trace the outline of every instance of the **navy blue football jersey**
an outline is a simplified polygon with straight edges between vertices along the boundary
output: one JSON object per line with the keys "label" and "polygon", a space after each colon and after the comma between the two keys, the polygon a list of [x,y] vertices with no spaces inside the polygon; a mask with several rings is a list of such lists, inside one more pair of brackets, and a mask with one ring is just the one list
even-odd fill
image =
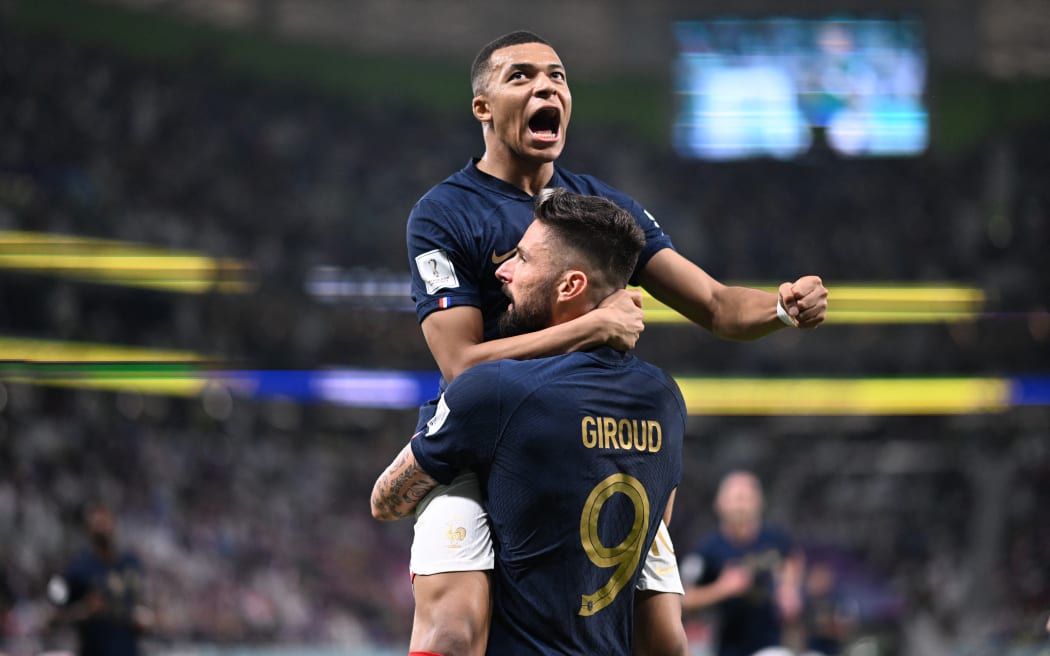
{"label": "navy blue football jersey", "polygon": [[633,592],[670,494],[680,481],[682,441],[686,418],[685,405],[677,385],[667,373],[630,355],[602,346],[595,350],[526,361],[506,360],[478,365],[459,376],[446,390],[424,432],[410,443],[418,464],[435,479],[446,484],[465,469],[477,472],[492,526],[496,560],[492,578],[493,612],[489,654],[631,654]]}
{"label": "navy blue football jersey", "polygon": [[132,617],[136,605],[142,602],[142,567],[138,557],[126,552],[112,562],[103,561],[92,550],[84,550],[72,562],[63,575],[69,591],[67,604],[74,604],[93,594],[99,594],[104,602],[104,609],[99,613],[77,624],[80,656],[135,656],[139,653],[138,632],[133,626]]}
{"label": "navy blue football jersey", "polygon": [[[533,220],[533,197],[514,186],[477,169],[475,159],[426,193],[411,210],[407,226],[407,241],[410,269],[412,273],[412,293],[419,321],[435,310],[460,305],[468,305],[480,308],[484,321],[484,336],[486,340],[498,337],[498,317],[506,307],[507,301],[495,276],[496,269],[509,255]],[[605,197],[632,214],[644,230],[647,242],[639,258],[635,276],[655,253],[664,248],[673,247],[671,241],[650,214],[635,200],[594,177],[574,174],[555,165],[555,172],[547,186],[565,188],[575,193]]]}
{"label": "navy blue football jersey", "polygon": [[741,545],[731,542],[720,532],[715,532],[703,540],[694,552],[700,558],[701,568],[696,584],[704,586],[715,581],[727,565],[743,566],[751,570],[753,579],[751,587],[745,594],[728,599],[719,604],[720,625],[718,655],[723,656],[747,656],[763,648],[781,645],[781,624],[775,598],[775,576],[786,558],[791,555],[794,546],[787,534],[773,527],[763,526],[751,544]]}

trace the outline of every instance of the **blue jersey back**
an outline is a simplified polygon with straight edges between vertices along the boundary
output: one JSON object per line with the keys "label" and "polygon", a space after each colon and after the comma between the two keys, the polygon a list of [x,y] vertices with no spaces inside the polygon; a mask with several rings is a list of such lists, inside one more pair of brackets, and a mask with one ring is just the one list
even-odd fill
{"label": "blue jersey back", "polygon": [[493,576],[494,609],[489,651],[500,654],[630,654],[634,587],[670,494],[680,481],[682,440],[686,417],[684,402],[674,381],[664,372],[629,355],[604,347],[592,351],[527,361],[503,361],[479,365],[462,374],[447,388],[425,433],[412,441],[413,453],[422,468],[439,481],[448,482],[464,469],[478,472],[497,545]]}
{"label": "blue jersey back", "polygon": [[765,647],[780,645],[781,637],[780,620],[775,598],[776,576],[784,561],[792,553],[793,545],[788,535],[775,528],[764,525],[751,543],[741,545],[730,541],[719,531],[704,539],[695,551],[700,557],[702,567],[696,583],[704,585],[714,582],[727,565],[743,566],[750,570],[753,578],[751,588],[743,595],[725,600],[720,605],[719,656],[749,655]]}
{"label": "blue jersey back", "polygon": [[[510,184],[480,171],[472,160],[467,166],[427,192],[412,209],[407,223],[407,241],[413,296],[419,321],[435,310],[460,305],[468,305],[480,308],[484,321],[484,336],[486,340],[498,337],[497,320],[508,303],[494,274],[499,265],[515,247],[533,219],[533,197]],[[575,193],[605,197],[631,213],[646,233],[647,242],[638,260],[637,271],[658,251],[673,245],[653,218],[635,200],[593,177],[571,173],[555,165],[555,172],[547,186],[565,188]]]}

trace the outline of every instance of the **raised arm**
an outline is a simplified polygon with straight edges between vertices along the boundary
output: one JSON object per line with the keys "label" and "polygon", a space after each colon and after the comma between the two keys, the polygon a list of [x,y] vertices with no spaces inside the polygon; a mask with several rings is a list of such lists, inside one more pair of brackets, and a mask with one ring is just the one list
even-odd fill
{"label": "raised arm", "polygon": [[417,505],[429,492],[437,486],[438,482],[419,467],[409,442],[375,482],[371,497],[371,511],[374,518],[381,520],[395,520],[408,516],[414,512]]}
{"label": "raised arm", "polygon": [[606,344],[625,351],[633,348],[644,327],[640,293],[634,290],[620,290],[611,295],[594,310],[573,320],[535,332],[505,338],[483,341],[483,319],[479,309],[471,306],[459,306],[433,312],[425,317],[421,325],[425,339],[446,381],[450,382],[465,370],[477,364],[500,359],[528,359],[565,353]]}
{"label": "raised arm", "polygon": [[[662,249],[649,260],[640,276],[640,282],[652,295],[695,323],[705,328],[721,338],[744,341],[758,339],[788,325],[778,317],[778,295],[753,288],[723,285],[699,267],[672,249]],[[800,328],[814,328],[825,320],[827,305],[827,291],[817,276],[805,276],[792,283],[783,283],[779,289],[779,301],[792,322]]]}

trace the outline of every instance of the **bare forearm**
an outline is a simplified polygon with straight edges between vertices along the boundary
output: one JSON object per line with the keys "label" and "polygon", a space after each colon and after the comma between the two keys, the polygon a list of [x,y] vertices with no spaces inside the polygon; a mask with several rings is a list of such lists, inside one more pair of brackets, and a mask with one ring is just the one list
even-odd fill
{"label": "bare forearm", "polygon": [[777,317],[777,294],[757,289],[737,286],[725,286],[718,290],[716,296],[717,312],[712,318],[711,331],[720,338],[741,341],[757,340],[787,326]]}
{"label": "bare forearm", "polygon": [[[813,329],[826,319],[828,291],[818,276],[806,275],[793,282],[783,282],[775,293],[747,287],[723,285],[697,266],[671,249],[663,249],[650,259],[640,277],[640,282],[653,296],[690,320],[724,339],[745,341],[757,339],[790,325],[798,328]],[[783,321],[778,311],[778,299],[783,308]]]}
{"label": "bare forearm", "polygon": [[439,483],[421,469],[416,462],[409,443],[380,476],[375,483],[371,497],[371,509],[373,517],[380,520],[395,520],[411,515],[420,501]]}
{"label": "bare forearm", "polygon": [[583,315],[572,320],[535,332],[482,342],[461,348],[441,368],[442,374],[448,383],[464,371],[478,364],[504,359],[526,360],[576,351],[592,347],[604,342],[605,337],[594,317],[589,315]]}
{"label": "bare forearm", "polygon": [[488,341],[484,341],[484,323],[480,310],[472,306],[459,306],[432,313],[425,318],[421,325],[427,344],[446,381],[450,382],[466,370],[478,364],[503,359],[523,360],[571,352],[606,344],[623,352],[632,349],[644,328],[641,295],[637,290],[618,290],[601,301],[596,308],[580,316],[536,332]]}
{"label": "bare forearm", "polygon": [[670,249],[665,249],[654,255],[640,275],[642,286],[659,300],[693,322],[723,339],[752,340],[771,333],[785,326],[777,317],[777,294],[741,286],[727,286],[717,281],[699,267]]}

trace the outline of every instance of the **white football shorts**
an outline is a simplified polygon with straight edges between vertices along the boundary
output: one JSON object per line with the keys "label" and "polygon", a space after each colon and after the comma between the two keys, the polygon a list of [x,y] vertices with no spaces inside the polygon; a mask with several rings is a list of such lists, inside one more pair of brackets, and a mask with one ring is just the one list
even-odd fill
{"label": "white football shorts", "polygon": [[466,473],[458,476],[449,485],[436,487],[418,504],[410,560],[410,570],[413,575],[425,575],[461,571],[492,570],[494,565],[494,555],[487,514],[481,503],[480,483],[474,473]]}
{"label": "white football shorts", "polygon": [[643,569],[636,588],[640,590],[657,592],[672,593],[683,595],[684,590],[678,568],[675,553],[665,522],[661,519],[657,533],[646,559]]}
{"label": "white football shorts", "polygon": [[[411,575],[426,575],[462,571],[491,570],[494,566],[494,556],[487,514],[481,502],[480,484],[474,473],[464,473],[455,478],[449,485],[435,487],[417,506],[410,565]],[[673,547],[666,527],[662,520],[637,586],[638,590],[684,594]]]}

